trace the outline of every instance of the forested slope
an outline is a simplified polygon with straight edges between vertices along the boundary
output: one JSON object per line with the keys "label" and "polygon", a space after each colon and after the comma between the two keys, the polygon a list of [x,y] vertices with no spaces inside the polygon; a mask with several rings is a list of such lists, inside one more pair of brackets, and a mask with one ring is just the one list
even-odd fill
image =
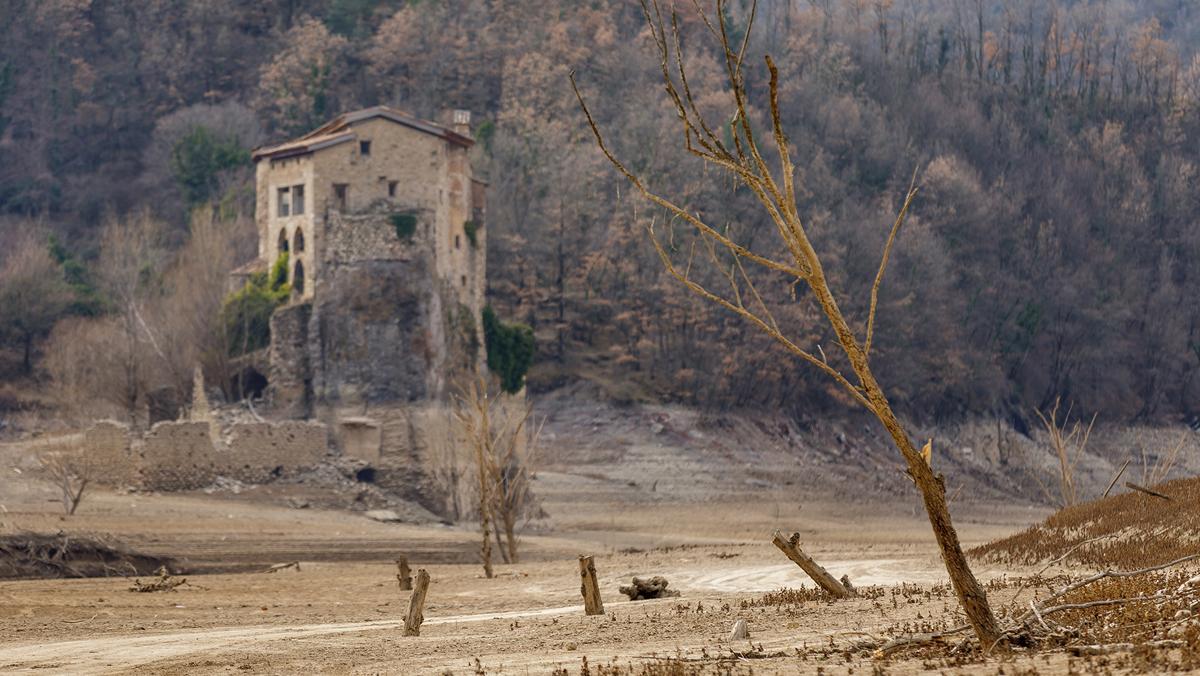
{"label": "forested slope", "polygon": [[[158,222],[144,276],[129,287],[166,322],[184,306],[199,316],[220,309],[218,269],[206,294],[186,292],[183,251],[221,250],[209,259],[230,267],[245,259],[252,186],[247,149],[309,129],[341,111],[383,102],[433,119],[456,107],[474,112],[477,163],[490,179],[489,244],[490,300],[501,315],[534,325],[539,342],[535,389],[587,378],[617,399],[665,399],[718,407],[771,405],[793,410],[829,407],[836,399],[819,373],[781,357],[767,339],[731,315],[694,299],[667,277],[641,232],[656,212],[634,196],[598,154],[566,78],[573,69],[617,152],[654,185],[767,251],[777,244],[756,199],[686,158],[636,2],[523,0],[144,0],[0,0],[0,238],[11,253],[24,233],[57,234],[59,243],[45,263],[67,276],[33,322],[19,316],[29,305],[0,292],[0,330],[16,352],[27,344],[44,382],[71,371],[63,354],[106,320],[119,335],[124,316],[129,347],[174,363],[168,385],[184,391],[193,359],[220,370],[219,339],[177,351],[133,320],[151,323],[105,270],[104,235],[116,222]],[[926,419],[1027,411],[1061,396],[1110,419],[1183,417],[1200,408],[1200,217],[1200,61],[1193,58],[1200,18],[1188,0],[1077,2],[961,0],[815,0],[762,2],[751,39],[748,78],[760,116],[766,82],[760,55],[770,52],[782,68],[784,114],[798,166],[799,200],[847,312],[862,318],[884,237],[915,168],[922,190],[900,239],[882,294],[876,352],[879,373],[906,413]],[[712,119],[728,119],[719,62],[694,9],[679,2],[683,46],[702,107]],[[791,280],[767,279],[767,302],[814,344],[833,344],[810,300],[791,296]],[[0,275],[9,289],[30,277],[29,257],[9,254]],[[197,242],[193,209],[212,204],[206,223],[229,223]],[[731,4],[730,25],[746,30],[748,2]]]}

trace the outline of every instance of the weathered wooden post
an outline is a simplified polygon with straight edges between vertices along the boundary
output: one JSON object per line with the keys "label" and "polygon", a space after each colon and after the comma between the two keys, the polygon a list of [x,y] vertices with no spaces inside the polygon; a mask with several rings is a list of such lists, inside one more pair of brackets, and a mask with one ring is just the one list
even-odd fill
{"label": "weathered wooden post", "polygon": [[791,560],[795,563],[821,588],[836,598],[843,599],[858,595],[852,588],[839,582],[822,567],[800,549],[799,544],[799,533],[794,533],[791,538],[785,539],[780,531],[775,531],[772,542],[778,548]]}
{"label": "weathered wooden post", "polygon": [[423,608],[430,581],[430,577],[426,570],[420,568],[417,572],[415,588],[410,599],[409,609],[405,619],[403,634],[407,636],[420,636],[420,627],[423,622]]}
{"label": "weathered wooden post", "polygon": [[398,572],[397,577],[400,590],[412,590],[412,582],[411,571],[408,562],[407,556],[402,555],[397,560]]}
{"label": "weathered wooden post", "polygon": [[584,599],[585,611],[586,615],[603,615],[604,611],[596,574],[593,557],[580,555],[579,560],[580,573],[582,582],[581,587],[581,592]]}

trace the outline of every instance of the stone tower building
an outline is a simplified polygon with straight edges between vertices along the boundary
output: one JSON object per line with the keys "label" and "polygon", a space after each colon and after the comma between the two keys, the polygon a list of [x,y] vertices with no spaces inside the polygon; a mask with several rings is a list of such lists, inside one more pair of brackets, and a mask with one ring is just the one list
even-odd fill
{"label": "stone tower building", "polygon": [[480,321],[485,285],[485,183],[474,179],[468,154],[472,144],[469,113],[456,110],[452,129],[385,107],[375,107],[342,115],[303,137],[255,151],[260,266],[270,267],[286,252],[293,298],[272,315],[267,396],[272,412],[279,417],[322,419],[333,428],[344,452],[375,464],[400,466],[422,447],[422,419],[445,402],[455,384],[484,368]]}

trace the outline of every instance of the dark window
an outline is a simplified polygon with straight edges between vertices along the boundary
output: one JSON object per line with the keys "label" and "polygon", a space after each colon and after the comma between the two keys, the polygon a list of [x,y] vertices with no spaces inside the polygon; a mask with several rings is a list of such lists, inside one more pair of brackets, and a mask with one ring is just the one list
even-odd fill
{"label": "dark window", "polygon": [[465,287],[467,282],[467,278],[464,274],[462,277],[461,275],[461,284],[464,288]]}
{"label": "dark window", "polygon": [[305,252],[305,239],[302,230],[298,228],[295,233],[294,238],[294,243],[293,250],[297,253]]}
{"label": "dark window", "polygon": [[277,247],[278,253],[287,253],[289,249],[289,245],[287,236],[286,229],[281,229],[279,234]]}
{"label": "dark window", "polygon": [[461,236],[456,234],[455,237],[455,248],[457,249],[461,249]]}
{"label": "dark window", "polygon": [[277,190],[277,216],[281,217],[285,217],[289,215],[290,200],[289,197],[289,188],[284,187]]}
{"label": "dark window", "polygon": [[348,184],[334,184],[333,186],[336,208],[340,210],[346,210],[348,201]]}
{"label": "dark window", "polygon": [[363,156],[369,156],[371,152],[371,141],[365,140],[360,142],[360,154]]}
{"label": "dark window", "polygon": [[297,185],[292,187],[291,191],[292,199],[292,206],[291,211],[293,215],[300,215],[305,213],[305,192],[304,185]]}
{"label": "dark window", "polygon": [[388,197],[395,197],[398,185],[398,181],[388,181]]}
{"label": "dark window", "polygon": [[294,268],[293,279],[292,284],[294,293],[301,296],[304,292],[305,286],[305,273],[303,264],[301,261],[297,261]]}

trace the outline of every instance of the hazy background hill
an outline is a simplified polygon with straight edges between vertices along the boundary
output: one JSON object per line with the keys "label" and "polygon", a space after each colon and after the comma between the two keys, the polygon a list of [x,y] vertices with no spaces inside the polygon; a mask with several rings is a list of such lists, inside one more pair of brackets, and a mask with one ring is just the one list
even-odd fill
{"label": "hazy background hill", "polygon": [[[503,316],[532,324],[540,345],[530,385],[538,391],[580,381],[617,401],[671,401],[721,408],[767,405],[796,413],[834,407],[837,396],[819,373],[786,359],[764,338],[728,314],[688,296],[664,274],[641,230],[655,213],[633,196],[597,154],[566,79],[573,68],[616,150],[650,182],[769,251],[772,231],[752,196],[685,158],[636,2],[521,0],[262,0],[0,0],[0,279],[9,290],[31,277],[28,251],[42,249],[66,287],[52,284],[31,320],[28,296],[0,293],[0,329],[11,351],[0,364],[10,385],[0,396],[4,408],[61,405],[61,397],[29,402],[23,382],[52,388],[85,362],[101,370],[96,351],[78,355],[80,345],[111,345],[101,325],[121,336],[121,288],[144,295],[146,311],[135,317],[178,339],[152,342],[131,328],[127,353],[146,355],[145,387],[175,388],[184,397],[194,362],[218,383],[225,354],[195,338],[213,327],[173,326],[181,316],[213,320],[222,298],[223,272],[251,256],[253,176],[247,149],[308,130],[341,111],[383,102],[435,119],[458,107],[474,112],[476,161],[491,181],[489,228],[490,301]],[[1200,407],[1200,60],[1195,58],[1200,13],[1189,0],[1074,2],[954,0],[810,0],[762,2],[751,45],[750,87],[761,98],[765,82],[760,55],[771,52],[783,68],[785,120],[799,165],[800,202],[847,310],[861,317],[887,229],[915,167],[923,189],[896,252],[881,298],[878,371],[904,412],[929,422],[980,414],[1021,415],[1060,396],[1109,419],[1185,419]],[[702,23],[680,2],[684,47],[706,114],[727,121],[720,69]],[[103,237],[115,222],[155,222],[154,250],[126,288],[115,282]],[[809,300],[790,296],[789,280],[773,280],[767,302],[816,344],[833,344]],[[79,378],[71,397],[83,401],[99,381]],[[744,5],[728,17],[744,31]]]}

